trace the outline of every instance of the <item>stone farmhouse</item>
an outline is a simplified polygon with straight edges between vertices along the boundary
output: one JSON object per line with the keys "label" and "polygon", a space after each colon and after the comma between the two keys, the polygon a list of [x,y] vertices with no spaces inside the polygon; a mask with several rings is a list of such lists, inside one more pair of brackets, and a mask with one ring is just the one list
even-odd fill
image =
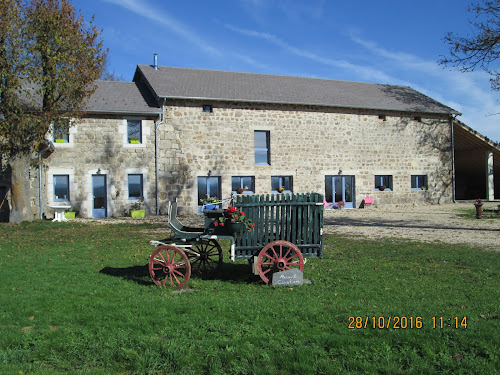
{"label": "stone farmhouse", "polygon": [[[373,198],[373,205],[402,205],[447,203],[459,199],[473,199],[466,194],[480,194],[482,198],[494,198],[493,180],[499,176],[498,162],[500,153],[498,146],[454,119],[458,112],[408,87],[285,76],[155,66],[138,65],[132,82],[99,81],[97,90],[88,102],[85,116],[68,128],[68,123],[55,124],[52,133],[47,136],[55,149],[31,175],[34,217],[52,217],[54,204],[68,204],[82,217],[128,216],[132,206],[142,206],[150,214],[166,214],[167,202],[178,199],[180,209],[187,213],[200,212],[200,200],[208,196],[222,198],[244,189],[244,193],[273,194],[284,188],[284,192],[321,192],[328,203],[345,202],[347,208],[361,207],[367,196]],[[460,158],[466,161],[461,168],[457,166],[455,134],[459,131]],[[8,189],[7,176],[0,176],[0,194]],[[481,158],[470,164],[469,152],[481,153]],[[466,186],[472,174],[483,183]],[[484,174],[477,175],[478,163],[483,163]],[[456,184],[461,178],[462,184],[458,189]]]}

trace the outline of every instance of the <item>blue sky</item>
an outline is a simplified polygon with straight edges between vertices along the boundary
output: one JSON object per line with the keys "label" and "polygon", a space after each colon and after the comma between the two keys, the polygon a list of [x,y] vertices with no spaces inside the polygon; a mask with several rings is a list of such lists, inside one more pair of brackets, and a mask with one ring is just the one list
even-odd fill
{"label": "blue sky", "polygon": [[286,75],[402,85],[409,86],[461,112],[460,120],[494,141],[500,141],[500,114],[500,93],[490,91],[489,76],[482,72],[462,73],[441,66],[436,62],[448,51],[443,39],[447,32],[470,33],[467,10],[470,0],[426,0],[412,1],[390,0],[341,0],[215,0],[209,1],[187,0],[72,0],[73,5],[89,20],[91,15],[95,15],[94,24],[101,29],[104,42],[109,51],[109,69],[127,80],[131,80],[137,64],[153,64],[153,53],[158,53],[159,65]]}

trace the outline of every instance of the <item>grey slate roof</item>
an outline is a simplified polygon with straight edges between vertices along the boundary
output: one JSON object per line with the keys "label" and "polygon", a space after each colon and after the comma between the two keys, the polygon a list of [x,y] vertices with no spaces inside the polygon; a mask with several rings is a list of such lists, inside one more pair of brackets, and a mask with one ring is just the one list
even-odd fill
{"label": "grey slate roof", "polygon": [[459,114],[458,112],[409,87],[401,86],[298,77],[224,71],[195,69],[159,66],[157,71],[150,65],[138,65],[134,79],[136,81],[142,80],[141,74],[154,91],[158,98],[177,99],[201,99],[205,100],[312,105],[352,108],[375,109],[379,110],[447,114]]}
{"label": "grey slate roof", "polygon": [[91,112],[142,114],[156,114],[161,113],[161,109],[153,95],[142,83],[118,81],[95,81],[98,87],[94,93],[89,99],[86,106],[86,111]]}

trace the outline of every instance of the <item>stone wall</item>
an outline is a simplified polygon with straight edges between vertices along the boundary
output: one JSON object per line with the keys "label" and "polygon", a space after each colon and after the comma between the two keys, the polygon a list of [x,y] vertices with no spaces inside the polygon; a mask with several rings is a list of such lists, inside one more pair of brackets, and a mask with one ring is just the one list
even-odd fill
{"label": "stone wall", "polygon": [[[447,116],[428,117],[424,114],[396,113],[364,110],[321,108],[306,106],[259,104],[250,105],[244,104],[179,100],[167,102],[164,121],[159,128],[159,187],[160,213],[166,213],[167,202],[178,199],[180,211],[195,213],[198,208],[197,176],[220,176],[222,196],[227,198],[231,193],[231,176],[255,176],[255,193],[271,193],[271,176],[293,176],[293,192],[325,192],[325,176],[346,175],[355,177],[355,207],[367,196],[372,196],[377,205],[400,204],[443,203],[452,201],[450,124]],[[104,174],[107,180],[107,216],[126,216],[135,200],[128,199],[127,174],[132,173],[144,174],[144,205],[149,214],[155,214],[155,118],[112,116],[88,116],[70,128],[70,143],[55,144],[56,151],[45,161],[42,178],[44,186],[44,212],[48,218],[53,212],[54,196],[53,175],[64,174],[70,175],[70,203],[81,217],[92,217],[92,175]],[[255,165],[254,150],[254,130],[270,131],[270,165]],[[140,145],[128,145],[126,137],[126,118],[142,119],[143,141]],[[374,175],[393,175],[393,191],[375,191]],[[411,176],[415,175],[427,175],[429,188],[425,191],[411,189]],[[213,104],[213,112],[207,113],[202,110],[202,104]],[[385,114],[385,120],[378,117]]]}
{"label": "stone wall", "polygon": [[[144,207],[148,213],[155,212],[155,182],[154,139],[154,119],[137,116],[114,116],[105,115],[99,116],[86,117],[70,127],[70,134],[69,143],[54,143],[56,150],[45,162],[43,178],[46,185],[44,193],[44,210],[49,218],[54,213],[50,206],[58,203],[54,199],[53,175],[70,175],[70,204],[80,217],[92,217],[92,176],[99,174],[106,176],[107,199],[107,216],[127,216],[131,207],[137,200],[128,198],[128,173],[143,173],[144,193]],[[142,119],[142,144],[133,145],[128,143],[126,119]]]}
{"label": "stone wall", "polygon": [[[355,206],[359,205],[366,196],[374,196],[374,204],[414,204],[451,202],[452,196],[450,124],[447,116],[437,116],[430,118],[423,114],[396,113],[362,110],[303,107],[299,108],[288,105],[255,105],[177,101],[167,107],[165,123],[160,127],[161,152],[160,159],[160,202],[163,211],[167,200],[179,198],[179,207],[193,212],[197,206],[197,176],[221,176],[222,197],[230,196],[231,190],[231,176],[255,176],[255,193],[271,193],[271,175],[293,175],[294,192],[325,192],[325,176],[339,174],[355,176]],[[254,152],[254,130],[270,131],[271,162],[269,166],[255,165]],[[375,191],[374,175],[393,175],[393,191]],[[428,191],[411,190],[411,175],[428,175]],[[207,113],[202,111],[202,104],[213,104],[213,113]],[[379,118],[383,113],[385,120]]]}

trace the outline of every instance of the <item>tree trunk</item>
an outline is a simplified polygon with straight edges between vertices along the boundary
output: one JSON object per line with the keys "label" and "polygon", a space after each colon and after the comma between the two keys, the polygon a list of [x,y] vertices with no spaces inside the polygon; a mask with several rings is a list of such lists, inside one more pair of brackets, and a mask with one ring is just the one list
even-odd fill
{"label": "tree trunk", "polygon": [[9,163],[11,167],[11,202],[10,222],[19,223],[23,221],[33,221],[33,215],[31,206],[30,191],[30,182],[29,175],[30,157],[24,154],[20,154],[10,158]]}

